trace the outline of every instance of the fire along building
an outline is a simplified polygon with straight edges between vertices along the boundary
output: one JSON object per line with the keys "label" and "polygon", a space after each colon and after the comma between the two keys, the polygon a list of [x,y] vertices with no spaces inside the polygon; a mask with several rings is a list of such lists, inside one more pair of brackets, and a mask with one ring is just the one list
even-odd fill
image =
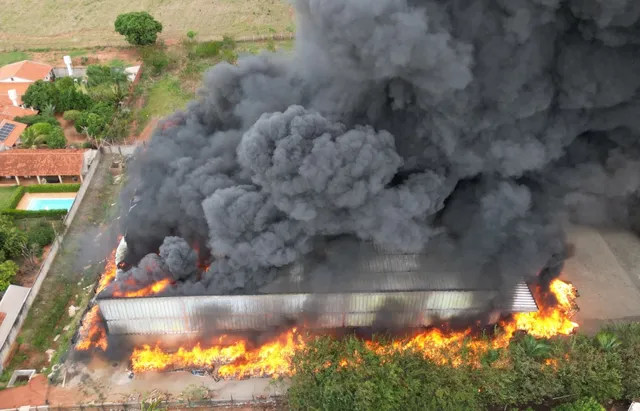
{"label": "fire along building", "polygon": [[[109,334],[190,336],[213,331],[228,332],[266,329],[287,323],[300,323],[315,329],[330,328],[384,326],[385,321],[404,327],[421,327],[455,318],[474,317],[487,312],[487,302],[501,300],[501,306],[492,307],[503,313],[537,312],[537,305],[527,285],[522,283],[500,299],[496,285],[489,285],[482,278],[470,279],[429,253],[395,253],[384,250],[372,244],[342,237],[322,244],[318,249],[299,262],[280,269],[272,282],[251,295],[225,295],[161,296],[134,298],[102,298],[97,300]],[[115,260],[120,261],[126,251],[126,243],[122,241]]]}

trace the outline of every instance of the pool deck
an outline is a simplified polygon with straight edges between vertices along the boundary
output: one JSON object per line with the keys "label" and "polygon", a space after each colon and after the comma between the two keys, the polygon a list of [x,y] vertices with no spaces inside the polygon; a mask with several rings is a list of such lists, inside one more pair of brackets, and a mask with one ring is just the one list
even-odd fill
{"label": "pool deck", "polygon": [[25,193],[18,204],[16,209],[21,210],[27,210],[27,208],[31,199],[41,198],[54,199],[52,198],[59,199],[72,199],[76,197],[77,192],[62,192],[60,193]]}

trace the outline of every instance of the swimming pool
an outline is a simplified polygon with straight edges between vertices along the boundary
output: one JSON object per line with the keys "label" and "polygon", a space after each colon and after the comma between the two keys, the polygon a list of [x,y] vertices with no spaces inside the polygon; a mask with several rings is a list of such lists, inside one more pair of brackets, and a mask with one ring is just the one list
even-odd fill
{"label": "swimming pool", "polygon": [[35,198],[30,200],[26,210],[51,210],[64,209],[69,210],[74,202],[74,198]]}

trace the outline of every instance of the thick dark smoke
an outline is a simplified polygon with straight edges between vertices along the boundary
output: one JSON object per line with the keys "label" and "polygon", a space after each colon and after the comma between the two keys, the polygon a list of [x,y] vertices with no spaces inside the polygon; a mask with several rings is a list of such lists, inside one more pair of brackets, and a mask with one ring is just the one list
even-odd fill
{"label": "thick dark smoke", "polygon": [[[413,252],[435,241],[451,242],[470,277],[493,273],[505,289],[547,267],[544,275],[557,272],[567,254],[563,226],[568,222],[636,226],[640,181],[640,23],[640,2],[633,0],[477,0],[473,1],[349,0],[297,0],[298,29],[293,55],[267,54],[241,58],[236,66],[220,63],[207,73],[197,101],[165,121],[131,167],[132,183],[141,199],[126,218],[127,237],[133,262],[160,248],[159,270],[177,281],[175,292],[221,294],[253,291],[273,279],[275,268],[291,263],[312,250],[315,237],[344,234],[375,242],[385,248]],[[189,244],[206,243],[214,261],[207,272],[195,273],[195,258],[186,243],[171,236],[183,237]],[[145,269],[148,257],[129,273],[146,284],[156,275]]]}

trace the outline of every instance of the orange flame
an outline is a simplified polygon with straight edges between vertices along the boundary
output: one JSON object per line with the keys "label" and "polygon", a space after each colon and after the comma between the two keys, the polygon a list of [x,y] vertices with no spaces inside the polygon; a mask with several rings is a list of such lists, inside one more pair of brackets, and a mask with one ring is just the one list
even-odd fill
{"label": "orange flame", "polygon": [[94,305],[85,317],[79,332],[79,339],[76,345],[76,350],[81,351],[85,351],[95,347],[96,348],[106,351],[107,347],[106,331],[99,310],[99,306]]}
{"label": "orange flame", "polygon": [[114,249],[108,258],[105,267],[104,271],[99,280],[98,286],[96,290],[96,294],[98,294],[106,288],[110,284],[114,281],[117,271],[115,260],[116,249]]}
{"label": "orange flame", "polygon": [[[441,330],[434,328],[414,336],[384,344],[374,341],[366,342],[367,348],[381,355],[412,349],[423,352],[425,356],[439,363],[456,366],[463,363],[461,356],[451,355],[456,347],[468,347],[471,355],[484,353],[489,349],[503,348],[507,346],[517,331],[523,331],[535,337],[548,337],[560,334],[568,335],[579,325],[569,320],[575,309],[576,290],[572,285],[556,279],[551,283],[550,288],[558,303],[553,307],[544,307],[536,313],[515,314],[511,319],[500,323],[501,331],[491,339],[474,338],[471,329],[459,332]],[[168,353],[158,345],[153,348],[147,345],[135,349],[131,357],[132,367],[135,372],[191,367],[218,367],[218,376],[225,378],[241,378],[253,376],[270,376],[293,375],[289,359],[298,350],[305,346],[305,341],[294,329],[285,333],[275,340],[255,349],[247,349],[247,344],[243,341],[228,345],[214,345],[209,348],[202,348],[199,344],[192,349],[181,348],[176,352]],[[346,360],[341,360],[338,365],[343,367],[348,365]],[[546,365],[554,366],[552,361]]]}
{"label": "orange flame", "polygon": [[135,298],[138,297],[144,297],[154,295],[159,293],[165,290],[172,282],[168,279],[164,279],[156,282],[150,285],[135,291],[127,291],[115,290],[112,295],[114,297]]}

